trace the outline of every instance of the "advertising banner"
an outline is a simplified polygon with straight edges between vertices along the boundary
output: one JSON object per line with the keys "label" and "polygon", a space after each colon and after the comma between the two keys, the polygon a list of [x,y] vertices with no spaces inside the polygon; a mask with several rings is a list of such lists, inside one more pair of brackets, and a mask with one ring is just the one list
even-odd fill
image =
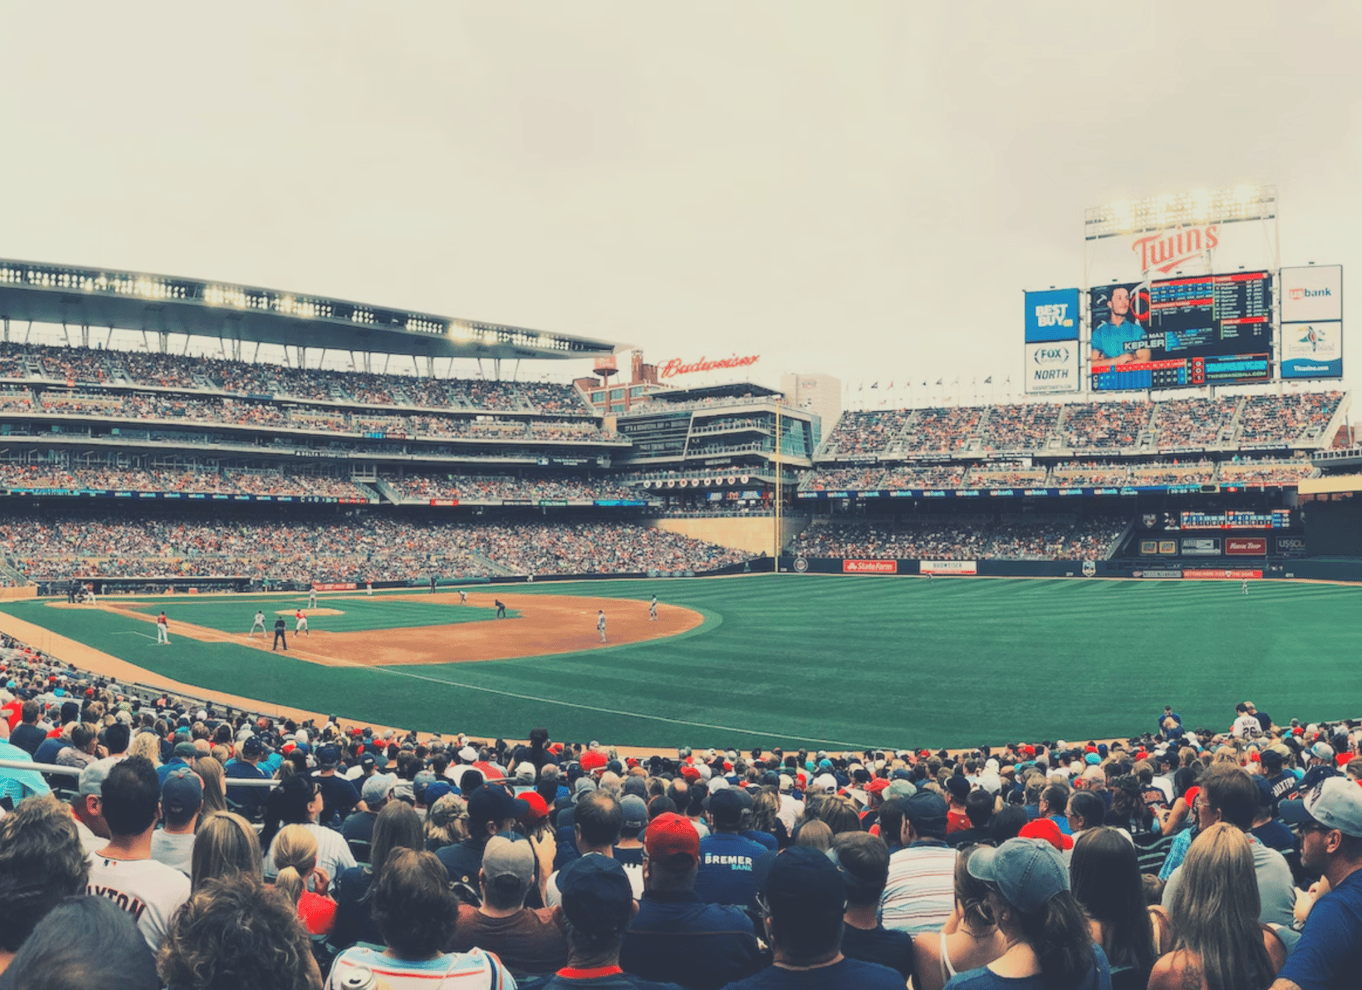
{"label": "advertising banner", "polygon": [[919,565],[919,572],[923,574],[958,575],[977,575],[977,561],[934,561],[922,560]]}
{"label": "advertising banner", "polygon": [[318,591],[341,591],[356,590],[358,586],[354,583],[313,583],[312,588]]}
{"label": "advertising banner", "polygon": [[1305,539],[1300,537],[1284,537],[1280,536],[1275,539],[1277,554],[1284,557],[1301,557],[1305,555]]}
{"label": "advertising banner", "polygon": [[1267,551],[1267,541],[1265,537],[1225,537],[1225,554],[1230,555],[1263,556]]}
{"label": "advertising banner", "polygon": [[897,560],[865,560],[843,559],[843,573],[897,574]]}
{"label": "advertising banner", "polygon": [[1217,579],[1226,579],[1237,580],[1262,578],[1263,571],[1255,569],[1186,569],[1182,572],[1184,579],[1200,579],[1204,580]]}
{"label": "advertising banner", "polygon": [[1079,344],[1076,340],[1042,343],[1026,343],[1025,348],[1025,365],[1026,371],[1025,390],[1026,394],[1047,394],[1077,392],[1080,388],[1079,365]]}
{"label": "advertising banner", "polygon": [[1220,540],[1216,538],[1183,538],[1181,542],[1181,552],[1183,556],[1220,556]]}
{"label": "advertising banner", "polygon": [[1342,321],[1322,321],[1305,323],[1283,323],[1281,329],[1281,374],[1284,379],[1342,378]]}
{"label": "advertising banner", "polygon": [[1073,288],[1025,293],[1025,342],[1029,344],[1062,340],[1075,341],[1079,339],[1079,289]]}
{"label": "advertising banner", "polygon": [[1281,269],[1281,317],[1283,322],[1337,321],[1342,319],[1342,266],[1309,266]]}

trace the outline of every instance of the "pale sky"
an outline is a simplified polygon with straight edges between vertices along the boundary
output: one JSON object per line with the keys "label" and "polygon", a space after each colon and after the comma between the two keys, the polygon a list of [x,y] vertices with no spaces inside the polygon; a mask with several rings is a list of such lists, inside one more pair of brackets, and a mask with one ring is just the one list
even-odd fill
{"label": "pale sky", "polygon": [[[927,380],[1022,380],[1022,290],[1082,283],[1084,208],[1115,200],[1248,183],[1277,185],[1283,264],[1342,263],[1349,286],[1362,274],[1358,231],[1362,161],[1362,4],[1354,2],[950,3],[435,3],[37,4],[0,0],[0,58],[6,82],[0,257],[123,268],[229,281],[636,343],[651,361],[761,354],[751,378],[774,386],[782,372],[830,372],[852,385]],[[586,364],[522,368],[522,376],[568,378]],[[1361,345],[1345,347],[1345,375],[1362,359]]]}

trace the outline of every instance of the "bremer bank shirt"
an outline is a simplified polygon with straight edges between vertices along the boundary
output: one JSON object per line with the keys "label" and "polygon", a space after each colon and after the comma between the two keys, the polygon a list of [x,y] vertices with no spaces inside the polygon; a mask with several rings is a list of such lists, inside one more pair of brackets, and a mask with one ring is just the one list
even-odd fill
{"label": "bremer bank shirt", "polygon": [[113,860],[91,853],[87,891],[90,895],[108,898],[132,916],[153,953],[157,952],[166,933],[171,916],[190,896],[190,880],[183,872],[154,860]]}

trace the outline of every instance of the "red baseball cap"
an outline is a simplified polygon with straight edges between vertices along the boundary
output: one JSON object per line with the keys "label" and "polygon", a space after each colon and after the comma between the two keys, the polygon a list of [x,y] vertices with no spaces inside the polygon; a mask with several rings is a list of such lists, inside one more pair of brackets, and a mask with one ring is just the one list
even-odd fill
{"label": "red baseball cap", "polygon": [[591,772],[605,767],[608,761],[604,753],[593,750],[588,750],[582,754],[580,761],[581,768],[585,772]]}
{"label": "red baseball cap", "polygon": [[679,814],[668,812],[658,816],[648,825],[644,845],[649,858],[662,864],[681,865],[680,858],[686,856],[688,866],[698,862],[700,841],[697,830],[692,822]]}
{"label": "red baseball cap", "polygon": [[529,807],[528,811],[522,815],[522,819],[528,823],[536,823],[549,817],[549,809],[544,798],[535,791],[526,791],[516,796],[521,800],[525,802]]}
{"label": "red baseball cap", "polygon": [[1063,851],[1073,848],[1074,842],[1073,837],[1063,834],[1054,820],[1049,818],[1040,818],[1027,823],[1018,834],[1021,838],[1043,839],[1048,842],[1058,850]]}

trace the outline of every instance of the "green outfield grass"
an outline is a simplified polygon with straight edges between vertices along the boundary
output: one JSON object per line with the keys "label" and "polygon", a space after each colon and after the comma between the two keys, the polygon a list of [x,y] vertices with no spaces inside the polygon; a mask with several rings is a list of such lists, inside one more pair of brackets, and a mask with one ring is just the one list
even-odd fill
{"label": "green outfield grass", "polygon": [[[12,602],[3,610],[169,677],[236,694],[405,727],[521,738],[541,724],[555,737],[663,747],[679,745],[960,746],[1028,739],[1127,735],[1153,729],[1164,704],[1176,705],[1188,726],[1229,727],[1235,702],[1248,698],[1279,720],[1356,717],[1362,707],[1353,691],[1362,587],[1255,581],[1244,597],[1237,582],[957,579],[760,575],[729,579],[689,579],[521,585],[515,593],[592,595],[623,599],[606,614],[639,609],[657,592],[665,625],[669,605],[685,605],[705,615],[703,626],[672,639],[557,656],[472,664],[367,669],[323,668],[229,643],[208,645],[177,638],[171,647],[157,647],[149,624],[105,613]],[[379,596],[334,602],[348,614],[315,619],[314,629],[345,618],[348,629],[407,627],[469,618],[475,608],[392,601]],[[173,600],[175,618],[244,633],[255,610],[293,607],[293,597]]]}

